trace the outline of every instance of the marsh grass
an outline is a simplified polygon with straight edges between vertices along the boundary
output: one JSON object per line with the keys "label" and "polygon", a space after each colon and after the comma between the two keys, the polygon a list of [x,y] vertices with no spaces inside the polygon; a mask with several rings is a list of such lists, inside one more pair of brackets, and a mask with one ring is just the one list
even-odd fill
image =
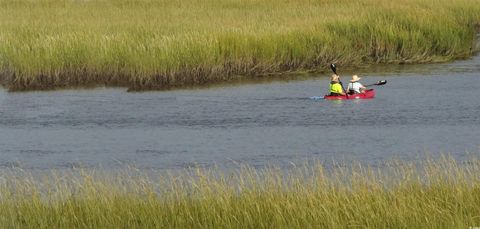
{"label": "marsh grass", "polygon": [[97,228],[309,228],[359,227],[380,228],[463,228],[480,225],[480,161],[473,159],[460,164],[449,157],[436,160],[428,159],[420,163],[394,161],[379,168],[367,167],[357,164],[340,164],[327,168],[318,163],[301,166],[286,170],[273,167],[262,169],[243,167],[227,172],[216,169],[192,169],[181,172],[160,173],[150,171],[148,175],[142,171],[128,169],[117,173],[88,170],[77,170],[30,175],[26,172],[14,169],[2,172],[0,191],[0,226],[6,228],[76,228],[80,227]]}
{"label": "marsh grass", "polygon": [[343,66],[376,63],[417,63],[443,61],[467,57],[472,54],[472,44],[475,34],[475,24],[480,23],[480,4],[475,0],[401,0],[397,1],[377,0],[286,0],[282,1],[266,0],[106,0],[99,1],[68,0],[1,0],[0,5],[0,77],[2,84],[13,90],[46,89],[98,85],[127,86],[132,90],[157,89],[191,85],[200,85],[253,76],[308,70],[322,70],[331,61]]}

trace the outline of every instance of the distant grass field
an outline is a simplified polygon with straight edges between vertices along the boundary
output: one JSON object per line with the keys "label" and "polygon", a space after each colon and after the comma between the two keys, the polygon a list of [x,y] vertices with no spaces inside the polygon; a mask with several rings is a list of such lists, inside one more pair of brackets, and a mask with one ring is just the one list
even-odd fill
{"label": "distant grass field", "polygon": [[360,0],[124,0],[0,0],[0,82],[11,90],[49,89],[70,87],[103,85],[128,87],[132,90],[155,89],[213,83],[254,76],[299,71],[322,70],[331,61],[343,66],[376,63],[416,63],[444,61],[471,56],[476,24],[480,23],[480,5],[477,0]]}
{"label": "distant grass field", "polygon": [[126,169],[120,173],[110,173],[76,170],[69,172],[55,172],[43,177],[37,174],[33,176],[15,170],[3,171],[0,177],[0,227],[5,228],[344,228],[348,227],[365,228],[466,228],[480,225],[480,161],[473,160],[460,164],[450,159],[424,161],[420,164],[399,161],[391,163],[380,169],[355,165],[339,165],[327,170],[319,164],[300,167],[286,171],[275,168],[258,170],[246,167],[229,172],[222,172],[216,169],[200,169],[166,175],[150,171],[147,177],[140,171]]}

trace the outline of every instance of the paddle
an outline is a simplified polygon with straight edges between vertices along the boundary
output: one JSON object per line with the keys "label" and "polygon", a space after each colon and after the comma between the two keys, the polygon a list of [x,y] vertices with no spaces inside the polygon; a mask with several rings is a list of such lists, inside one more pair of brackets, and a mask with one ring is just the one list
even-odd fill
{"label": "paddle", "polygon": [[[334,74],[338,75],[336,71],[336,66],[333,62],[330,66],[331,70],[335,73]],[[345,93],[345,95],[347,98],[348,100],[348,94],[345,89],[342,82],[339,80],[339,84],[341,85],[342,89]]]}
{"label": "paddle", "polygon": [[332,63],[330,66],[330,67],[335,74],[337,74],[336,71],[336,65]]}
{"label": "paddle", "polygon": [[387,80],[381,80],[373,84],[365,85],[365,87],[372,86],[376,86],[385,85],[387,82]]}

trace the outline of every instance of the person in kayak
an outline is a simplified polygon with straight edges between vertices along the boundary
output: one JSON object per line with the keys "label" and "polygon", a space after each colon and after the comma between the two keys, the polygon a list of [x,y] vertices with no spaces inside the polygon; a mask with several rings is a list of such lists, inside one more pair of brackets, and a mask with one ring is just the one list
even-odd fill
{"label": "person in kayak", "polygon": [[342,85],[340,83],[340,76],[336,74],[334,74],[331,76],[330,89],[330,96],[334,96],[345,95]]}
{"label": "person in kayak", "polygon": [[352,77],[352,81],[351,79],[350,82],[347,87],[347,90],[348,94],[358,94],[364,92],[367,88],[364,86],[359,82],[358,82],[361,78],[357,75],[353,75]]}

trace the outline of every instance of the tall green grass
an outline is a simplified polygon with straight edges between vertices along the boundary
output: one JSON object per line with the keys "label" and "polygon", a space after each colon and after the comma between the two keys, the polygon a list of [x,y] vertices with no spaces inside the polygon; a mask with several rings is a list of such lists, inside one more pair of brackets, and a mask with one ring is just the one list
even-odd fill
{"label": "tall green grass", "polygon": [[413,63],[439,61],[446,61],[471,55],[476,23],[480,23],[480,5],[477,0],[401,0],[397,1],[375,0],[194,0],[0,0],[0,82],[12,90],[45,89],[64,87],[97,85],[126,86],[133,90],[150,89],[203,84],[253,76],[302,70],[319,70],[331,62],[351,66],[374,63]]}
{"label": "tall green grass", "polygon": [[166,175],[154,172],[144,176],[141,171],[127,170],[121,173],[112,173],[76,170],[72,172],[52,172],[49,176],[32,175],[14,170],[3,171],[0,184],[0,227],[5,228],[213,228],[343,228],[347,227],[390,228],[466,228],[480,225],[480,161],[473,160],[460,164],[451,159],[445,158],[439,160],[427,160],[420,164],[399,161],[390,163],[381,168],[363,167],[359,164],[349,165],[338,165],[328,169],[319,164],[300,167],[286,171],[275,168],[258,170],[246,167],[229,172],[222,172],[217,169],[199,169]]}

